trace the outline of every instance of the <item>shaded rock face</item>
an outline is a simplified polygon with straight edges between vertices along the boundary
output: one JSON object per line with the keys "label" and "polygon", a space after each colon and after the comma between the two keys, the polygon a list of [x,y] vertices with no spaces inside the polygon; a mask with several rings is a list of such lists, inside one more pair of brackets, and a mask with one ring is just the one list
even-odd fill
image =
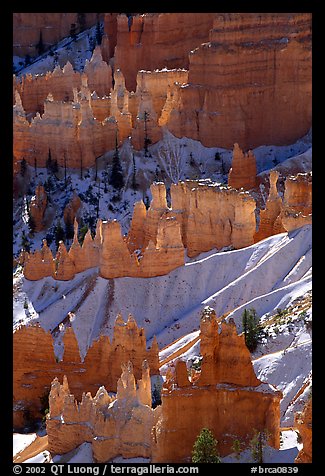
{"label": "shaded rock face", "polygon": [[302,439],[303,447],[300,451],[295,460],[295,463],[312,463],[312,398],[310,398],[306,404],[302,412],[298,412],[295,416],[295,428],[299,433]]}
{"label": "shaded rock face", "polygon": [[220,334],[215,312],[211,309],[204,311],[201,321],[201,353],[203,357],[201,374],[193,381],[189,381],[185,362],[178,361],[174,369],[169,369],[162,392],[162,403],[161,412],[153,431],[152,462],[189,462],[194,443],[202,428],[209,427],[218,441],[218,450],[222,456],[232,452],[233,439],[238,439],[247,445],[252,437],[254,429],[263,431],[267,429],[270,435],[269,444],[279,449],[280,425],[280,402],[282,394],[269,385],[261,382],[256,378],[251,361],[250,354],[245,344],[243,335],[238,336],[234,322],[222,323]]}
{"label": "shaded rock face", "polygon": [[199,140],[207,147],[217,146],[231,148],[236,141],[246,150],[265,144],[285,145],[293,142],[307,133],[311,125],[311,13],[224,13],[216,15],[210,34],[209,41],[200,45],[189,54],[189,81],[186,87],[179,88],[179,96],[178,107],[171,112],[167,125],[170,131],[178,137],[186,136]]}
{"label": "shaded rock face", "polygon": [[[85,390],[95,393],[101,385],[105,385],[107,391],[116,391],[118,379],[121,373],[121,365],[131,360],[133,367],[133,372],[137,380],[141,378],[143,360],[147,360],[151,375],[159,374],[158,346],[155,338],[151,348],[147,350],[145,334],[143,328],[139,328],[131,315],[125,324],[121,316],[118,316],[115,323],[112,341],[106,336],[102,336],[90,346],[84,359],[81,359],[77,340],[72,327],[67,328],[63,337],[64,352],[62,361],[58,361],[55,356],[51,333],[38,326],[24,326],[16,330],[13,335],[13,355],[14,367],[13,384],[14,406],[14,426],[18,428],[23,427],[28,418],[40,418],[42,410],[42,404],[40,400],[50,389],[51,382],[55,376],[61,379],[64,375],[68,376],[71,389],[79,400]],[[144,402],[147,397],[143,396]]]}
{"label": "shaded rock face", "polygon": [[100,387],[93,398],[90,392],[82,394],[82,400],[78,403],[70,392],[67,379],[64,375],[62,386],[57,378],[53,380],[49,397],[49,412],[46,424],[49,446],[49,450],[58,454],[63,454],[75,448],[85,441],[92,443],[93,454],[96,462],[105,462],[117,456],[125,458],[142,457],[146,458],[150,456],[151,447],[151,430],[154,420],[154,411],[151,407],[151,394],[150,373],[147,361],[142,363],[142,375],[140,380],[136,383],[131,362],[122,366],[122,374],[117,383],[117,396],[109,396],[104,386]]}
{"label": "shaded rock face", "polygon": [[42,34],[42,39],[45,49],[48,50],[50,46],[55,44],[65,37],[70,35],[71,25],[75,23],[77,34],[81,27],[88,28],[96,24],[97,18],[97,13],[84,13],[81,24],[81,19],[78,13],[26,13],[13,13],[13,54],[24,57],[27,53],[31,56],[35,56],[39,54],[39,50],[37,46],[40,40],[40,34]]}
{"label": "shaded rock face", "polygon": [[289,232],[302,226],[312,223],[312,173],[300,174],[287,177],[285,181],[285,187],[283,201],[278,194],[276,185],[279,175],[276,170],[272,170],[269,175],[270,185],[269,195],[266,204],[265,209],[260,211],[260,220],[258,230],[253,238],[255,243],[267,237],[278,233]]}
{"label": "shaded rock face", "polygon": [[298,174],[295,176],[286,177],[283,205],[283,209],[281,214],[281,218],[284,228],[288,231],[298,228],[303,225],[312,223],[312,172],[305,174]]}

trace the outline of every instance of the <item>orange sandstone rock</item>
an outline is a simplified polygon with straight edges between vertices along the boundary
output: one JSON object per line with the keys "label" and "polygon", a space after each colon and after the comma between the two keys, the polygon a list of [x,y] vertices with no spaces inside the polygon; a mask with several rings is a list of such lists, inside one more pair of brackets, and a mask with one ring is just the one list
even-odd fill
{"label": "orange sandstone rock", "polygon": [[71,199],[67,205],[66,206],[63,213],[64,222],[67,224],[68,223],[73,223],[75,219],[82,204],[80,197],[77,195],[75,191],[74,191]]}
{"label": "orange sandstone rock", "polygon": [[24,252],[24,277],[29,280],[34,281],[41,279],[44,277],[49,276],[55,278],[55,262],[51,250],[48,248],[46,240],[43,240],[43,246],[41,250],[37,250],[33,253]]}
{"label": "orange sandstone rock", "polygon": [[237,143],[234,144],[232,166],[229,172],[228,181],[228,185],[235,188],[243,188],[246,190],[250,190],[256,186],[256,159],[254,155],[251,150],[244,154]]}
{"label": "orange sandstone rock", "polygon": [[70,392],[66,378],[60,386],[58,379],[53,380],[49,399],[50,405],[49,413],[46,424],[50,451],[61,454],[67,452],[86,441],[92,443],[94,458],[97,462],[105,462],[119,455],[125,458],[140,457],[150,457],[150,450],[151,430],[154,419],[154,412],[151,408],[151,390],[148,364],[144,360],[142,375],[142,379],[138,381],[138,390],[136,387],[136,383],[131,362],[122,366],[122,374],[118,381],[116,397],[110,397],[104,386],[100,387],[94,398],[90,392],[83,394],[80,404]]}
{"label": "orange sandstone rock", "polygon": [[[117,382],[121,373],[121,365],[129,361],[133,363],[133,373],[138,381],[141,377],[143,370],[142,364],[145,359],[150,369],[150,375],[159,374],[159,350],[156,338],[154,338],[151,348],[147,349],[144,329],[138,327],[131,315],[125,323],[120,315],[115,323],[112,341],[106,336],[102,336],[91,344],[84,359],[81,358],[78,343],[72,327],[67,327],[63,336],[64,351],[62,361],[55,358],[52,335],[39,326],[23,326],[13,332],[13,351],[14,367],[13,382],[14,404],[14,426],[18,428],[24,426],[24,411],[27,418],[27,409],[33,419],[41,416],[41,403],[40,398],[49,390],[53,375],[60,379],[66,374],[70,383],[70,387],[76,398],[81,399],[83,392],[88,391],[95,393],[101,385],[105,385],[108,391],[116,392]],[[148,401],[149,389],[149,384],[144,382],[141,392],[141,401]],[[149,373],[146,367],[145,374]],[[63,332],[60,328],[57,332]]]}
{"label": "orange sandstone rock", "polygon": [[[115,67],[121,69],[126,79],[126,87],[134,92],[136,88],[136,77],[139,70],[151,70],[166,68],[170,69],[179,68],[188,68],[188,53],[204,41],[208,41],[209,31],[213,24],[213,18],[215,14],[207,13],[149,13],[141,15],[134,15],[129,21],[126,15],[122,14],[117,16],[117,36],[115,50]],[[107,58],[110,53],[105,52]],[[106,48],[103,44],[102,49]]]}
{"label": "orange sandstone rock", "polygon": [[[70,35],[71,24],[75,24],[77,32],[81,31],[80,17],[78,13],[28,13],[13,13],[13,54],[19,56],[24,56],[27,54],[34,56],[38,54],[37,46],[40,40],[40,33],[42,33],[42,40],[46,49],[55,44],[65,37]],[[97,13],[83,13],[83,27],[88,28],[96,24],[97,18]]]}
{"label": "orange sandstone rock", "polygon": [[271,170],[269,176],[270,186],[268,200],[267,198],[265,209],[260,211],[260,221],[258,230],[255,235],[254,240],[256,242],[263,240],[263,239],[275,234],[284,232],[285,230],[281,222],[277,219],[281,212],[282,208],[282,199],[278,194],[276,184],[280,173],[275,170]]}
{"label": "orange sandstone rock", "polygon": [[75,266],[69,255],[63,242],[64,241],[60,241],[58,249],[56,256],[56,264],[57,262],[56,269],[55,278],[59,280],[64,280],[64,281],[72,279],[75,275]]}
{"label": "orange sandstone rock", "polygon": [[286,231],[290,231],[304,225],[312,223],[312,173],[308,173],[306,174],[298,174],[295,176],[287,177],[285,183],[285,189],[283,203],[283,209],[280,217],[284,228]]}
{"label": "orange sandstone rock", "polygon": [[249,353],[242,336],[237,336],[235,322],[223,323],[221,333],[218,332],[218,325],[214,311],[207,308],[202,316],[201,327],[201,352],[203,356],[201,375],[192,382],[188,380],[185,363],[177,362],[174,372],[168,371],[162,393],[162,406],[156,423],[153,429],[152,462],[172,462],[177,463],[190,461],[193,445],[202,428],[209,427],[218,441],[218,451],[223,456],[232,452],[233,439],[239,439],[247,446],[255,429],[268,431],[270,436],[268,444],[279,449],[280,439],[280,402],[282,394],[269,385],[261,382],[255,376]]}
{"label": "orange sandstone rock", "polygon": [[43,219],[47,204],[47,195],[43,186],[44,185],[38,185],[36,188],[34,197],[32,197],[29,208],[32,219],[33,218],[35,226],[35,232],[41,231],[44,227]]}
{"label": "orange sandstone rock", "polygon": [[303,448],[299,452],[295,460],[295,463],[312,463],[312,397],[307,402],[302,412],[297,412],[295,416],[295,427],[299,432],[302,438]]}
{"label": "orange sandstone rock", "polygon": [[196,48],[189,53],[189,73],[188,84],[179,88],[179,103],[170,114],[167,124],[169,130],[180,138],[184,136],[199,140],[207,147],[216,146],[230,148],[236,141],[245,149],[251,149],[266,144],[284,145],[295,141],[307,133],[311,126],[311,13],[219,13],[215,17],[208,41],[197,43]]}

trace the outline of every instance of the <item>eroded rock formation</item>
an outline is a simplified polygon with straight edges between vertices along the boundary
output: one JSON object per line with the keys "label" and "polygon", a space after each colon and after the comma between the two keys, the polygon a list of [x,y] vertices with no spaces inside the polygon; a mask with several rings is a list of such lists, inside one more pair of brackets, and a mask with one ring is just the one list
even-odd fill
{"label": "eroded rock formation", "polygon": [[[41,326],[23,326],[13,332],[13,349],[14,371],[13,379],[14,411],[14,426],[18,428],[23,426],[27,417],[36,418],[41,417],[42,405],[40,398],[44,396],[49,389],[52,380],[56,375],[61,380],[65,374],[69,379],[71,390],[79,400],[85,390],[95,393],[101,385],[105,385],[107,391],[116,391],[118,379],[121,373],[121,365],[131,360],[133,367],[133,371],[137,380],[141,378],[143,360],[147,360],[150,367],[150,375],[159,374],[158,345],[154,338],[151,348],[147,350],[145,333],[143,328],[138,327],[133,317],[130,314],[126,323],[120,315],[116,319],[112,341],[106,336],[102,336],[90,346],[84,358],[80,356],[78,342],[72,327],[67,327],[62,338],[64,349],[62,361],[55,357],[53,339],[50,332],[46,332]],[[64,331],[60,329],[54,329],[56,334]]]}
{"label": "eroded rock formation", "polygon": [[[287,178],[283,202],[277,191],[276,184],[279,174],[275,171],[270,172],[270,191],[265,210],[261,210],[258,232],[256,231],[255,200],[249,193],[208,181],[183,181],[171,185],[171,207],[167,207],[166,190],[164,183],[158,182],[151,185],[152,200],[148,211],[142,201],[135,204],[133,217],[128,235],[122,236],[120,224],[115,220],[102,222],[98,221],[96,234],[94,239],[87,233],[82,246],[78,242],[78,225],[75,220],[74,240],[68,252],[62,242],[56,257],[54,279],[70,280],[75,274],[90,268],[99,267],[100,275],[107,279],[123,277],[151,277],[164,275],[185,263],[184,250],[191,258],[204,252],[229,246],[239,249],[277,233],[293,230],[311,222],[311,197],[312,185],[310,173]],[[45,263],[43,255],[37,251],[26,255],[24,272],[26,279],[36,280],[49,275],[50,254]]]}
{"label": "eroded rock formation", "polygon": [[299,433],[302,440],[303,446],[295,460],[295,463],[312,463],[312,397],[307,402],[302,412],[297,412],[295,415],[295,428]]}
{"label": "eroded rock formation", "polygon": [[269,384],[263,383],[256,378],[251,361],[250,354],[245,344],[243,335],[237,335],[236,326],[232,320],[221,325],[221,332],[219,333],[215,312],[211,309],[204,311],[201,322],[201,352],[203,356],[201,375],[193,381],[189,381],[185,362],[177,361],[175,367],[168,370],[162,392],[162,403],[161,412],[153,431],[152,461],[176,463],[189,461],[194,443],[202,428],[209,427],[218,441],[218,450],[222,456],[230,453],[234,438],[247,445],[255,429],[268,431],[270,436],[268,443],[278,449],[280,442],[280,401],[283,395]]}
{"label": "eroded rock formation", "polygon": [[47,204],[47,195],[43,185],[37,185],[35,192],[35,196],[31,200],[29,206],[29,211],[35,227],[35,232],[41,231],[44,227],[43,221],[46,208]]}
{"label": "eroded rock formation", "polygon": [[242,188],[246,190],[250,190],[256,186],[256,159],[254,155],[250,149],[248,153],[244,153],[236,142],[234,145],[233,152],[232,166],[231,166],[228,177],[228,185],[235,188]]}
{"label": "eroded rock formation", "polygon": [[[264,144],[281,145],[291,143],[305,134],[311,128],[311,15],[307,13],[231,13],[227,14],[195,13],[157,13],[132,16],[108,14],[105,23],[107,29],[101,49],[95,48],[92,59],[86,63],[84,73],[75,72],[70,62],[62,69],[58,66],[46,75],[14,77],[14,90],[21,94],[23,111],[16,100],[14,111],[14,155],[16,164],[24,157],[32,166],[35,157],[43,164],[50,147],[61,166],[64,154],[69,158],[69,167],[78,168],[82,159],[84,167],[94,165],[95,158],[114,148],[117,126],[119,143],[131,135],[135,149],[143,149],[146,139],[154,143],[162,138],[161,128],[165,127],[177,137],[187,137],[201,141],[203,145],[230,148],[237,141],[245,151]],[[254,175],[245,167],[238,173],[245,172],[249,188]],[[83,90],[83,99],[76,100],[75,88]],[[229,179],[235,185],[237,173],[234,168]],[[114,88],[112,78],[110,60],[114,66]],[[250,153],[245,163],[253,163]],[[30,119],[36,112],[43,114]],[[50,94],[54,104],[48,104]],[[88,93],[84,90],[88,82]]]}
{"label": "eroded rock formation", "polygon": [[293,176],[286,177],[283,201],[278,194],[276,185],[279,175],[278,171],[272,170],[269,175],[270,185],[269,197],[267,198],[265,209],[260,211],[260,221],[258,230],[255,235],[254,242],[257,242],[269,236],[287,231],[289,232],[302,226],[312,223],[312,173],[300,174]]}
{"label": "eroded rock formation", "polygon": [[254,240],[256,242],[260,241],[272,235],[286,231],[283,226],[281,220],[278,218],[282,210],[282,200],[278,193],[277,188],[277,182],[279,177],[279,173],[275,170],[271,170],[269,176],[270,187],[269,190],[269,195],[264,210],[260,210],[260,219],[259,226],[258,230],[255,235]]}
{"label": "eroded rock formation", "polygon": [[[214,14],[208,13],[149,13],[128,18],[125,14],[118,15],[116,21],[116,41],[114,58],[116,67],[121,69],[126,79],[126,87],[131,91],[136,91],[136,76],[139,70],[153,70],[165,68],[171,69],[176,68],[188,68],[188,53],[203,42],[208,41],[209,31],[212,27]],[[112,54],[113,38],[112,40],[102,45],[103,54],[106,58]],[[107,34],[115,35],[109,31],[113,19],[107,18],[105,23]],[[109,53],[106,48],[111,48]]]}
{"label": "eroded rock formation", "polygon": [[49,446],[49,450],[58,454],[63,454],[75,448],[84,442],[91,442],[95,462],[106,462],[117,456],[127,458],[142,457],[146,458],[150,456],[151,448],[151,431],[154,421],[154,411],[151,407],[151,387],[149,366],[147,361],[143,361],[141,379],[136,382],[131,361],[122,366],[122,373],[117,383],[117,396],[109,396],[104,386],[100,387],[93,398],[90,393],[83,393],[81,401],[77,402],[70,391],[67,379],[64,375],[62,386],[57,378],[53,380],[49,397],[49,413],[46,424]]}
{"label": "eroded rock formation", "polygon": [[265,144],[285,145],[293,142],[307,133],[311,125],[311,13],[218,13],[215,18],[208,41],[198,45],[189,55],[189,77],[187,86],[179,88],[179,97],[177,105],[170,114],[167,125],[170,131],[179,138],[184,136],[199,140],[207,147],[217,146],[231,148],[236,141],[246,150]]}
{"label": "eroded rock formation", "polygon": [[206,426],[212,429],[218,441],[218,449],[221,455],[230,454],[234,438],[247,445],[255,430],[266,430],[269,434],[269,444],[278,448],[280,433],[280,401],[282,394],[271,386],[258,380],[254,372],[249,351],[245,344],[243,335],[238,336],[234,322],[222,323],[220,334],[215,313],[212,309],[205,309],[201,322],[201,352],[203,356],[201,373],[193,381],[189,380],[185,361],[178,360],[174,367],[169,367],[162,391],[162,404],[153,410],[151,406],[151,391],[149,363],[143,360],[141,380],[136,381],[131,363],[122,365],[122,374],[117,383],[117,396],[109,396],[104,386],[100,387],[94,397],[84,392],[78,403],[70,391],[67,378],[63,377],[62,386],[57,378],[53,380],[49,397],[50,409],[47,419],[47,431],[50,451],[61,454],[70,451],[85,441],[91,442],[95,461],[106,462],[121,454],[124,458],[139,457],[151,458],[152,462],[186,462],[190,460],[193,444],[201,429]]}
{"label": "eroded rock formation", "polygon": [[283,209],[280,218],[286,231],[290,231],[304,225],[312,223],[312,172],[305,174],[298,174],[295,176],[290,176],[286,178],[285,185],[285,189],[283,201]]}

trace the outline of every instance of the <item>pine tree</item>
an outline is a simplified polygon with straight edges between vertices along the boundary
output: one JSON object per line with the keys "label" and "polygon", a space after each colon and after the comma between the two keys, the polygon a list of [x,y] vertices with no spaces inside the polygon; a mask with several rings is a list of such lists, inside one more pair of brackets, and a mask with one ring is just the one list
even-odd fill
{"label": "pine tree", "polygon": [[50,172],[51,171],[52,163],[51,149],[49,147],[48,156],[46,162],[46,167],[48,172]]}
{"label": "pine tree", "polygon": [[28,225],[30,232],[31,235],[33,236],[35,232],[36,226],[35,221],[33,217],[28,210]]}
{"label": "pine tree", "polygon": [[260,342],[263,331],[262,327],[259,322],[259,319],[254,308],[248,310],[245,308],[242,314],[242,319],[243,331],[246,345],[250,352],[254,352],[259,342]]}
{"label": "pine tree", "polygon": [[86,28],[86,17],[85,13],[77,13],[77,21],[79,25],[79,31],[81,32],[85,30]]}
{"label": "pine tree", "polygon": [[112,168],[109,182],[116,190],[120,190],[122,189],[124,185],[124,181],[123,172],[120,160],[117,141],[117,137],[116,135],[116,140],[115,151],[113,157],[112,164]]}
{"label": "pine tree", "polygon": [[80,244],[81,245],[82,245],[86,234],[88,230],[88,226],[86,225],[84,225],[80,227],[78,236],[78,240]]}
{"label": "pine tree", "polygon": [[24,157],[20,163],[20,174],[23,178],[24,177],[27,169],[27,163]]}
{"label": "pine tree", "polygon": [[220,460],[217,449],[217,441],[214,437],[212,432],[207,428],[203,428],[197,438],[193,447],[192,456],[192,463],[220,463]]}
{"label": "pine tree", "polygon": [[132,154],[133,166],[132,182],[131,186],[133,190],[137,190],[138,189],[138,185],[136,181],[136,167],[134,154]]}
{"label": "pine tree", "polygon": [[64,241],[65,239],[65,233],[63,227],[62,227],[60,219],[58,219],[57,222],[54,232],[56,246],[58,249],[59,243],[60,241]]}
{"label": "pine tree", "polygon": [[35,177],[36,177],[38,176],[37,171],[37,159],[35,155],[34,160],[34,167]]}
{"label": "pine tree", "polygon": [[259,463],[263,463],[263,450],[267,443],[268,433],[267,431],[260,431],[254,430],[254,435],[250,442],[249,447],[250,447],[251,455],[253,459],[253,462]]}
{"label": "pine tree", "polygon": [[96,29],[96,40],[98,45],[101,45],[102,39],[102,35],[100,22],[98,21],[97,20]]}
{"label": "pine tree", "polygon": [[44,53],[45,49],[45,47],[43,41],[42,34],[42,30],[40,30],[40,35],[38,45],[37,43],[36,47],[38,51],[38,55],[40,55]]}
{"label": "pine tree", "polygon": [[69,220],[68,219],[65,225],[65,236],[67,240],[69,240],[73,239],[74,235],[74,228],[73,223]]}
{"label": "pine tree", "polygon": [[148,155],[148,147],[151,143],[151,141],[149,137],[148,136],[147,124],[149,117],[149,113],[146,111],[144,111],[144,148],[146,158]]}
{"label": "pine tree", "polygon": [[30,248],[31,246],[30,242],[27,237],[24,230],[22,233],[20,246],[22,250],[27,251],[25,252],[30,252]]}

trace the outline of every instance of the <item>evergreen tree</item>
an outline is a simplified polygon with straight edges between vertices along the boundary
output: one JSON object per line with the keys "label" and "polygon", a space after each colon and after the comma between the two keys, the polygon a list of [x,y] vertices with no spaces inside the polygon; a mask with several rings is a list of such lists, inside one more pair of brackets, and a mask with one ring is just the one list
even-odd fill
{"label": "evergreen tree", "polygon": [[31,58],[29,54],[26,54],[25,58],[25,62],[24,66],[26,67],[31,64]]}
{"label": "evergreen tree", "polygon": [[52,162],[51,150],[49,147],[48,156],[46,162],[46,167],[48,172],[51,172]]}
{"label": "evergreen tree", "polygon": [[132,182],[131,186],[133,190],[137,190],[138,189],[138,185],[136,181],[136,167],[134,154],[132,154],[133,166]]}
{"label": "evergreen tree", "polygon": [[69,240],[73,239],[74,235],[74,228],[73,223],[69,220],[68,220],[65,225],[65,236],[67,240]]}
{"label": "evergreen tree", "polygon": [[255,430],[253,438],[251,440],[249,445],[253,462],[259,463],[263,463],[263,450],[267,443],[268,433],[267,431],[259,431]]}
{"label": "evergreen tree", "polygon": [[58,178],[56,174],[58,173],[59,169],[57,160],[55,159],[56,160],[52,160],[51,166],[50,170],[52,174],[56,179]]}
{"label": "evergreen tree", "polygon": [[124,181],[123,172],[120,160],[119,152],[118,149],[117,138],[116,136],[116,140],[115,151],[113,157],[112,164],[112,168],[110,177],[109,182],[116,190],[120,190],[122,189],[124,185]]}
{"label": "evergreen tree", "polygon": [[96,41],[98,45],[101,45],[102,39],[102,35],[100,22],[98,21],[97,20],[96,29]]}
{"label": "evergreen tree", "polygon": [[77,13],[77,21],[79,25],[79,31],[81,32],[85,30],[86,28],[86,17],[85,13]]}
{"label": "evergreen tree", "polygon": [[20,245],[21,249],[27,252],[30,252],[31,243],[30,242],[28,239],[28,238],[25,233],[25,231],[23,231],[21,237],[21,241]]}
{"label": "evergreen tree", "polygon": [[28,210],[28,225],[30,232],[30,233],[32,236],[34,235],[36,226],[35,221],[33,217]]}
{"label": "evergreen tree", "polygon": [[257,346],[260,341],[263,331],[262,327],[259,322],[259,319],[256,313],[256,309],[251,308],[250,310],[244,309],[242,316],[242,323],[245,340],[246,345],[250,352],[254,352]]}
{"label": "evergreen tree", "polygon": [[152,394],[152,408],[154,408],[162,403],[161,398],[161,385],[155,382],[154,387]]}
{"label": "evergreen tree", "polygon": [[151,143],[151,141],[149,137],[148,136],[147,124],[149,117],[149,113],[146,111],[144,111],[144,148],[146,158],[148,155],[148,147]]}
{"label": "evergreen tree", "polygon": [[34,165],[35,177],[36,177],[38,176],[37,171],[37,159],[35,155],[34,160]]}
{"label": "evergreen tree", "polygon": [[80,227],[78,236],[78,240],[80,244],[81,245],[82,245],[86,234],[88,230],[88,226],[86,225],[84,225]]}
{"label": "evergreen tree", "polygon": [[192,463],[220,463],[220,460],[217,449],[217,441],[214,437],[212,432],[207,428],[203,428],[197,438],[193,447],[192,456]]}
{"label": "evergreen tree", "polygon": [[72,23],[70,27],[70,35],[73,41],[77,40],[76,39],[77,32],[76,29],[76,24],[74,23]]}
{"label": "evergreen tree", "polygon": [[40,30],[40,35],[38,44],[36,46],[38,53],[38,55],[40,55],[44,53],[45,49],[45,47],[43,41],[42,34],[42,30]]}
{"label": "evergreen tree", "polygon": [[65,233],[63,227],[62,227],[60,219],[58,219],[55,227],[54,234],[56,246],[58,249],[59,243],[60,241],[64,241],[65,239]]}
{"label": "evergreen tree", "polygon": [[24,157],[20,163],[20,174],[23,178],[24,177],[27,169],[27,163]]}

